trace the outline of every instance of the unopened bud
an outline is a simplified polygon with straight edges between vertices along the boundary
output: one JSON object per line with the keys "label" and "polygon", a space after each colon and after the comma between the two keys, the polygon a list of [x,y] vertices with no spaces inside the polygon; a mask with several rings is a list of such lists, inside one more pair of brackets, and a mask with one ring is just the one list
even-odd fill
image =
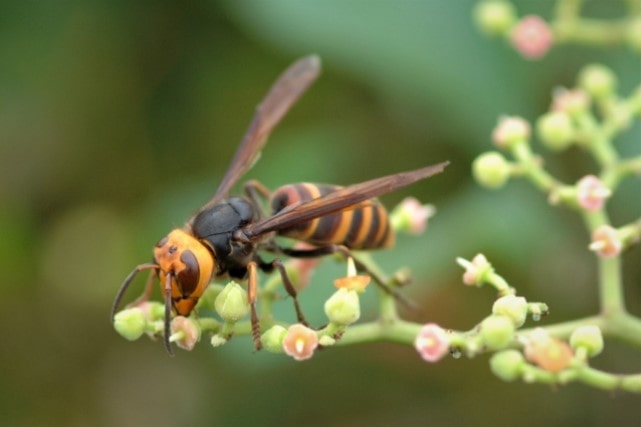
{"label": "unopened bud", "polygon": [[474,11],[474,17],[477,24],[481,30],[491,35],[501,35],[506,33],[513,25],[516,21],[516,15],[514,7],[510,2],[503,0],[491,0],[487,1],[482,1],[477,4]]}
{"label": "unopened bud", "polygon": [[570,344],[574,349],[585,348],[589,357],[593,357],[599,354],[603,350],[604,344],[603,337],[600,328],[597,326],[581,326],[573,332],[570,338]]}
{"label": "unopened bud", "polygon": [[492,140],[496,146],[502,148],[510,148],[519,143],[526,142],[529,140],[531,131],[530,128],[530,124],[523,118],[516,116],[504,116],[499,119],[498,125],[493,129]]}
{"label": "unopened bud", "polygon": [[542,143],[551,150],[559,151],[564,149],[571,145],[575,136],[575,130],[567,113],[560,111],[552,111],[541,116],[537,122],[537,131]]}
{"label": "unopened bud", "polygon": [[524,324],[528,313],[528,305],[525,298],[512,295],[505,295],[494,302],[491,313],[505,316],[512,320],[514,326],[518,328]]}
{"label": "unopened bud", "polygon": [[590,95],[597,99],[601,99],[610,96],[615,92],[617,83],[615,75],[609,68],[599,64],[592,64],[585,67],[579,74],[578,80],[579,86],[583,88]]}
{"label": "unopened bud", "polygon": [[482,154],[473,161],[472,168],[473,175],[478,183],[488,188],[495,189],[502,187],[508,180],[510,176],[510,164],[504,157],[504,156],[497,152],[487,152]]}
{"label": "unopened bud", "polygon": [[275,325],[270,328],[262,334],[261,339],[262,344],[264,349],[270,352],[275,353],[283,353],[283,341],[287,333],[287,329],[279,325]]}
{"label": "unopened bud", "polygon": [[493,373],[506,382],[510,382],[518,379],[521,375],[523,366],[525,365],[525,358],[519,351],[512,349],[501,351],[493,355],[490,360],[490,366]]}
{"label": "unopened bud", "polygon": [[360,318],[360,303],[357,291],[344,288],[340,288],[326,301],[324,306],[325,312],[330,322],[337,325],[344,326],[354,323]]}
{"label": "unopened bud", "polygon": [[216,298],[215,303],[215,309],[222,319],[228,322],[235,322],[245,317],[249,311],[249,306],[247,298],[247,292],[237,283],[231,280],[225,287]]}
{"label": "unopened bud", "polygon": [[511,342],[514,337],[515,331],[514,323],[509,317],[502,315],[491,315],[482,321],[480,327],[480,336],[489,350],[499,350],[504,348]]}
{"label": "unopened bud", "polygon": [[538,59],[544,56],[553,44],[553,36],[552,31],[547,23],[541,17],[534,15],[530,15],[521,19],[512,30],[511,37],[511,41],[516,50],[526,59]]}
{"label": "unopened bud", "polygon": [[114,316],[114,327],[117,332],[126,339],[132,341],[136,340],[144,334],[147,321],[145,314],[141,308],[137,307],[126,309],[119,312]]}
{"label": "unopened bud", "polygon": [[590,100],[586,92],[580,89],[569,90],[562,87],[554,90],[552,108],[553,111],[558,111],[567,113],[570,117],[574,117],[583,113],[590,107]]}

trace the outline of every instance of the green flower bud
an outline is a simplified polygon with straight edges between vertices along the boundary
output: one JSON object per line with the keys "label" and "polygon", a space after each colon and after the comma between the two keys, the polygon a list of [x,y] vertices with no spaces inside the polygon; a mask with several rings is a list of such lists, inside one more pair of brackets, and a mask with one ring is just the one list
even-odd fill
{"label": "green flower bud", "polygon": [[554,111],[545,114],[538,119],[537,124],[537,132],[543,144],[551,150],[559,151],[565,149],[570,146],[573,141],[575,134],[574,128],[570,118],[565,112],[559,111]]}
{"label": "green flower bud", "polygon": [[224,286],[217,284],[210,284],[205,290],[199,299],[196,308],[198,310],[215,310],[215,301],[217,297],[222,291],[224,288]]}
{"label": "green flower bud", "polygon": [[609,68],[599,64],[591,64],[582,69],[578,78],[578,84],[589,94],[598,99],[601,99],[613,94],[615,92],[617,83],[615,75]]}
{"label": "green flower bud", "polygon": [[324,306],[325,312],[330,322],[337,325],[345,326],[356,322],[360,316],[360,305],[358,295],[356,291],[345,288],[340,288],[326,301]]}
{"label": "green flower bud", "polygon": [[513,339],[515,331],[514,323],[509,317],[502,315],[491,315],[482,321],[480,328],[480,336],[489,350],[497,350],[505,348]]}
{"label": "green flower bud", "polygon": [[492,133],[492,139],[495,146],[504,149],[512,149],[519,144],[528,142],[531,135],[531,126],[526,120],[518,116],[501,116],[498,122]]}
{"label": "green flower bud", "polygon": [[279,325],[275,325],[263,333],[261,337],[261,341],[264,349],[270,352],[275,353],[283,353],[283,341],[287,333],[287,329],[284,327]]}
{"label": "green flower bud", "polygon": [[501,35],[507,33],[509,29],[513,26],[516,21],[516,15],[514,7],[511,3],[503,0],[490,0],[484,1],[477,4],[474,11],[474,19],[481,30],[490,35]]}
{"label": "green flower bud", "polygon": [[600,328],[597,326],[581,326],[573,332],[570,338],[570,344],[574,349],[585,348],[589,357],[593,357],[599,354],[603,350],[604,344],[603,337]]}
{"label": "green flower bud", "polygon": [[521,376],[523,366],[526,364],[524,357],[519,351],[511,349],[509,350],[502,351],[493,355],[490,360],[490,366],[493,373],[504,381],[509,382],[516,380]]}
{"label": "green flower bud", "polygon": [[114,327],[117,332],[126,339],[132,341],[136,340],[144,334],[146,325],[147,323],[144,311],[136,306],[132,308],[126,309],[119,312],[114,316]]}
{"label": "green flower bud", "polygon": [[487,152],[482,154],[474,160],[472,167],[473,174],[478,183],[488,188],[494,189],[502,187],[506,183],[510,176],[510,165],[506,159],[498,152]]}
{"label": "green flower bud", "polygon": [[590,108],[590,98],[584,90],[579,88],[570,90],[562,87],[554,89],[553,95],[552,110],[555,111],[565,112],[571,117],[579,117]]}
{"label": "green flower bud", "polygon": [[149,321],[153,321],[164,320],[165,316],[165,304],[158,302],[146,302],[147,312],[147,317]]}
{"label": "green flower bud", "polygon": [[528,313],[528,305],[525,298],[512,295],[505,295],[494,302],[492,309],[492,313],[498,315],[503,315],[511,319],[515,327],[519,327],[524,324]]}
{"label": "green flower bud", "polygon": [[225,287],[221,293],[217,296],[214,304],[217,312],[225,322],[235,322],[245,317],[249,311],[249,306],[247,298],[247,292],[237,283],[231,280]]}

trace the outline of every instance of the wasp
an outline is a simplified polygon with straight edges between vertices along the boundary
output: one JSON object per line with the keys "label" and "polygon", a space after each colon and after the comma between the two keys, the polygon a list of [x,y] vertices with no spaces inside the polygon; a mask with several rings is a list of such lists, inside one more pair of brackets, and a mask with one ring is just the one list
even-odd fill
{"label": "wasp", "polygon": [[[285,185],[272,192],[255,180],[245,184],[245,195],[229,197],[229,192],[236,183],[254,164],[272,131],[291,107],[318,77],[321,67],[319,57],[312,55],[296,61],[277,79],[259,106],[222,180],[212,198],[189,219],[184,227],[175,229],[158,241],[153,250],[153,262],[138,265],[125,279],[117,293],[111,311],[112,321],[125,292],[136,275],[145,270],[151,271],[145,290],[139,301],[148,298],[155,280],[160,282],[165,307],[164,322],[164,345],[169,354],[173,354],[169,338],[172,312],[178,315],[188,316],[212,279],[223,276],[247,280],[253,341],[257,350],[261,348],[259,320],[256,309],[257,271],[271,272],[275,269],[279,271],[286,291],[292,297],[299,321],[306,323],[297,299],[297,293],[280,259],[265,262],[259,255],[263,252],[292,257],[318,257],[338,252],[348,255],[354,249],[376,249],[392,246],[394,238],[386,210],[376,197],[439,173],[447,166],[448,162],[374,179],[345,187],[304,183]],[[276,240],[277,236],[289,237],[312,244],[311,249],[284,248]],[[270,202],[271,212],[263,212],[261,200]]]}

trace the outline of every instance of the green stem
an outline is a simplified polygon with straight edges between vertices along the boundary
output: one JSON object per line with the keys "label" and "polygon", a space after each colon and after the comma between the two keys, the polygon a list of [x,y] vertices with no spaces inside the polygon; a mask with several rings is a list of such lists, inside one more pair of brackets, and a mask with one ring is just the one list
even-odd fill
{"label": "green stem", "polygon": [[221,323],[217,320],[213,318],[209,317],[201,317],[197,319],[199,325],[201,329],[201,331],[214,332],[218,332],[221,326]]}
{"label": "green stem", "polygon": [[[619,314],[625,311],[621,269],[621,261],[620,256],[609,258],[597,257],[598,269],[598,282],[601,307],[601,313],[607,317]],[[604,210],[600,210],[595,212],[584,212],[583,217],[591,234],[597,227],[605,224],[609,224],[609,220]]]}
{"label": "green stem", "polygon": [[595,118],[589,111],[585,111],[576,118],[582,133],[588,137],[586,143],[587,147],[603,169],[613,168],[616,164],[618,160],[618,155],[612,144],[610,139],[604,132],[603,128],[599,126],[598,122]]}
{"label": "green stem", "polygon": [[558,20],[567,22],[574,21],[578,18],[582,2],[582,0],[559,0],[556,7],[555,12],[555,18]]}
{"label": "green stem", "polygon": [[337,345],[350,345],[358,343],[378,341],[389,341],[403,344],[412,345],[422,325],[398,319],[393,321],[386,321],[382,319],[381,320],[349,326],[342,337],[337,343]]}
{"label": "green stem", "polygon": [[633,316],[625,312],[620,312],[603,319],[602,331],[610,336],[615,337],[627,343],[636,347],[641,348],[641,319]]}
{"label": "green stem", "polygon": [[627,21],[623,20],[606,22],[601,20],[582,18],[581,19],[565,20],[560,20],[551,24],[554,32],[555,40],[560,43],[574,42],[589,45],[605,46],[620,43],[625,40],[627,25]]}
{"label": "green stem", "polygon": [[598,257],[599,283],[600,298],[601,308],[601,312],[604,316],[608,317],[625,311],[624,302],[624,297],[622,288],[621,267],[620,256],[607,259]]}
{"label": "green stem", "polygon": [[532,183],[536,185],[541,190],[548,193],[563,185],[542,168],[540,158],[533,155],[531,150],[527,142],[525,142],[515,145],[512,151],[513,156],[518,160],[518,163],[521,173],[528,177]]}

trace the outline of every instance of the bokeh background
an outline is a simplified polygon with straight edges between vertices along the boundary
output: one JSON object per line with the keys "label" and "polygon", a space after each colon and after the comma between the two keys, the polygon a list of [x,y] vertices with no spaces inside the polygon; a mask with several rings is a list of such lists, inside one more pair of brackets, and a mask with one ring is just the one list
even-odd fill
{"label": "bokeh background", "polygon": [[[491,291],[465,288],[454,259],[484,252],[502,274],[528,298],[548,302],[553,314],[542,322],[560,321],[594,313],[598,309],[594,257],[585,250],[589,238],[575,213],[549,207],[544,197],[525,182],[513,182],[497,193],[479,188],[470,177],[470,164],[476,155],[490,148],[490,134],[499,114],[517,114],[532,120],[548,109],[553,88],[573,85],[577,71],[588,62],[604,62],[619,75],[621,93],[628,94],[640,82],[640,58],[625,48],[559,47],[538,63],[523,60],[502,41],[486,39],[475,30],[471,16],[473,1],[196,1],[192,2],[68,1],[54,2],[6,1],[0,7],[0,291],[0,424],[9,426],[336,425],[599,425],[615,419],[619,425],[635,425],[641,412],[639,396],[601,392],[577,384],[561,388],[502,383],[489,372],[486,356],[425,365],[410,347],[380,343],[321,351],[305,364],[264,352],[254,353],[249,338],[240,338],[216,350],[205,344],[169,359],[157,341],[126,342],[113,331],[107,315],[117,287],[134,265],[149,260],[153,244],[172,227],[180,224],[213,193],[261,97],[278,74],[296,58],[314,52],[323,58],[324,74],[277,129],[257,166],[248,175],[272,187],[302,180],[347,184],[444,160],[452,162],[446,174],[383,198],[391,206],[409,193],[437,205],[438,213],[424,237],[400,237],[396,249],[375,255],[386,268],[411,267],[416,280],[406,293],[425,309],[405,316],[461,329],[469,328],[489,312],[494,296]],[[343,268],[327,260],[301,297],[304,308],[322,322],[322,302],[331,292],[331,280]],[[592,169],[591,160],[578,151],[552,156],[539,147],[553,173],[571,183]],[[629,180],[610,204],[616,225],[637,218],[641,209],[640,185]],[[626,293],[630,310],[641,314],[641,253],[638,247],[625,255]],[[595,363],[615,371],[640,371],[639,354],[616,342],[608,342],[608,350]],[[588,1],[588,12],[595,17],[620,16],[622,1]],[[638,123],[617,142],[622,152],[639,153],[641,132]],[[554,2],[519,1],[519,12],[549,15]],[[371,317],[375,301],[369,298],[363,317]],[[292,316],[288,302],[281,316]]]}

